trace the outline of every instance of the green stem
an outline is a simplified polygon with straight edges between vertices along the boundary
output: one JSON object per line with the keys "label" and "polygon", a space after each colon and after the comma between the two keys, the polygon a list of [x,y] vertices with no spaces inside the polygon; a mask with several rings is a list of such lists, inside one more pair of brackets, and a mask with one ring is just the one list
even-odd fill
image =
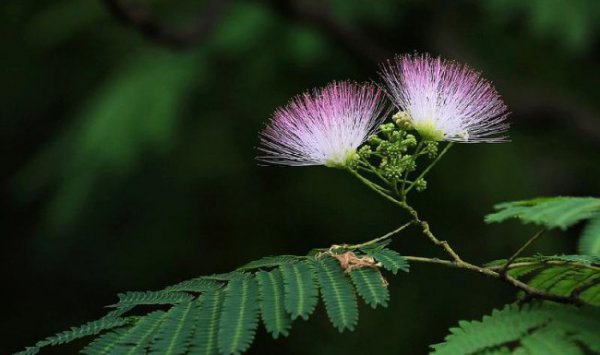
{"label": "green stem", "polygon": [[382,187],[374,183],[363,176],[355,170],[349,168],[348,171],[357,178],[364,184],[375,192],[389,201],[397,205],[402,205],[402,202],[397,200],[385,192],[387,190]]}
{"label": "green stem", "polygon": [[382,236],[360,244],[357,244],[346,247],[346,249],[353,250],[354,250],[370,246],[378,243],[382,241],[390,238],[414,223],[414,221],[410,221],[405,224],[390,232]]}
{"label": "green stem", "polygon": [[427,222],[420,219],[416,210],[415,210],[404,201],[400,201],[380,190],[379,186],[361,175],[356,170],[349,169],[349,171],[368,187],[384,198],[405,210],[410,214],[414,222],[420,225],[423,233],[434,245],[442,247],[457,263],[463,262],[456,252],[453,250],[447,241],[440,241],[433,235]]}
{"label": "green stem", "polygon": [[421,226],[422,232],[433,244],[442,248],[453,259],[455,263],[460,264],[465,263],[460,257],[453,249],[448,242],[444,240],[440,240],[432,233],[428,222],[421,220],[419,216],[417,211],[406,203],[402,203],[401,207],[407,211],[412,217],[414,222],[415,222]]}
{"label": "green stem", "polygon": [[366,171],[374,174],[382,181],[387,185],[391,185],[390,181],[383,176],[379,172],[369,161],[365,159],[361,159],[360,161],[359,159],[359,164],[361,163],[367,167],[361,167],[362,169]]}
{"label": "green stem", "polygon": [[[430,229],[428,222],[421,220],[416,210],[406,203],[406,200],[399,201],[385,192],[383,188],[369,180],[352,168],[347,170],[356,177],[365,185],[387,200],[402,208],[410,214],[412,218],[411,224],[415,223],[421,226],[422,233],[435,245],[441,247],[451,258],[451,260],[444,260],[436,258],[430,258],[411,256],[405,258],[410,261],[438,264],[455,268],[471,271],[492,278],[501,280],[524,292],[530,297],[558,302],[560,303],[581,305],[583,303],[579,297],[567,297],[547,292],[534,288],[519,280],[502,272],[502,269],[511,267],[510,263],[505,264],[501,269],[489,267],[483,267],[464,261],[453,249],[447,241],[437,239]],[[358,248],[373,244],[386,239],[398,231],[407,227],[410,224],[405,224],[396,230],[376,239],[360,244],[351,247]],[[419,177],[423,177],[441,158],[449,149],[453,143],[449,143],[438,156]],[[542,234],[540,233],[531,239],[510,258],[513,260],[530,244]],[[407,193],[414,185],[414,181],[406,191]]]}
{"label": "green stem", "polygon": [[457,263],[453,261],[434,258],[430,258],[414,256],[404,256],[405,259],[411,262],[415,262],[435,264],[453,268],[456,268],[473,272],[483,275],[490,278],[501,280],[526,293],[530,297],[539,299],[552,301],[565,304],[570,304],[581,305],[584,303],[577,297],[565,296],[559,295],[534,288],[515,278],[507,275],[504,275],[489,268],[481,267],[468,263]]}
{"label": "green stem", "polygon": [[[420,225],[423,233],[434,245],[439,246],[447,253],[449,254],[452,260],[445,260],[437,258],[431,258],[411,256],[405,258],[410,261],[419,262],[432,263],[474,272],[492,278],[501,280],[524,292],[530,297],[568,304],[574,304],[579,305],[583,302],[577,297],[567,297],[547,292],[534,288],[519,280],[504,273],[499,272],[492,268],[483,267],[464,261],[452,248],[447,241],[437,239],[431,231],[427,222],[420,219],[417,211],[410,206],[405,202],[399,201],[380,190],[378,186],[355,171],[351,169],[348,170],[368,187],[389,201],[397,205],[407,211],[412,217],[412,223],[416,223]],[[386,235],[362,244],[371,245],[390,236]],[[406,228],[404,226],[399,228]]]}
{"label": "green stem", "polygon": [[[406,201],[406,193],[405,189],[406,187],[406,183],[408,179],[409,173],[410,173],[408,169],[407,169],[404,174],[400,191],[403,201]],[[416,163],[416,161],[419,155],[419,153],[422,147],[423,143],[424,142],[420,141],[415,149],[412,160]]]}
{"label": "green stem", "polygon": [[[539,261],[512,262],[508,267],[508,270],[516,268],[538,265],[568,265],[572,267],[584,269],[589,269],[594,270],[600,272],[600,267],[592,265],[589,265],[577,262],[570,261],[556,260],[545,260],[541,262]],[[488,267],[490,270],[499,271],[503,269],[505,265],[497,265]]]}
{"label": "green stem", "polygon": [[501,274],[505,274],[509,267],[514,261],[525,249],[542,235],[546,230],[542,229],[529,239],[509,258],[503,267],[500,271]]}
{"label": "green stem", "polygon": [[424,177],[437,163],[446,153],[453,145],[453,142],[449,142],[440,153],[423,171],[406,189],[407,190],[403,190],[403,195],[406,196],[415,186],[418,180]]}

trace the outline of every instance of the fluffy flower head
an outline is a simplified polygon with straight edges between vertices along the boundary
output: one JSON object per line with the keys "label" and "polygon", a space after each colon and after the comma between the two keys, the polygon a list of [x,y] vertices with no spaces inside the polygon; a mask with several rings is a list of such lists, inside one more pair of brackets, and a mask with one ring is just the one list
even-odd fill
{"label": "fluffy flower head", "polygon": [[505,105],[493,85],[467,66],[427,55],[414,54],[397,57],[383,66],[382,75],[394,104],[402,111],[394,116],[395,121],[403,121],[416,129],[423,138],[436,141],[479,142],[499,142],[506,141],[504,134],[509,126],[506,120],[508,113]]}
{"label": "fluffy flower head", "polygon": [[352,82],[334,82],[325,87],[308,92],[293,98],[287,106],[280,108],[275,112],[271,121],[261,133],[261,146],[259,150],[264,154],[256,158],[268,164],[297,166],[310,165],[344,166],[355,156],[356,150],[376,129],[382,118],[382,92],[376,86],[369,84],[360,85]]}

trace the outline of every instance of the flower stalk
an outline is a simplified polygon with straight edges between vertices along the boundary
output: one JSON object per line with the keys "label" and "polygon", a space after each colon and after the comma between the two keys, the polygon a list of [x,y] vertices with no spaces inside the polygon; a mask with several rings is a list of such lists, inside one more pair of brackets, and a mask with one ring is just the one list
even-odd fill
{"label": "flower stalk", "polygon": [[416,181],[425,177],[425,176],[441,159],[453,145],[453,142],[449,142],[439,154],[423,171],[407,188],[402,190],[403,200],[406,196],[415,186]]}
{"label": "flower stalk", "polygon": [[[356,249],[379,243],[392,237],[410,225],[415,224],[420,226],[422,234],[433,244],[439,247],[450,256],[450,260],[417,256],[404,256],[408,261],[435,264],[477,273],[493,279],[498,279],[524,292],[528,298],[533,298],[552,301],[559,303],[581,305],[581,300],[576,297],[567,297],[536,289],[517,279],[505,273],[519,254],[544,233],[544,230],[537,233],[524,244],[501,268],[480,266],[463,260],[447,241],[438,239],[431,230],[428,222],[420,218],[418,212],[405,201],[400,201],[380,190],[380,187],[355,171],[351,170],[349,171],[368,187],[387,200],[398,206],[404,210],[411,216],[411,220],[395,230],[375,239],[356,245],[348,246],[347,249]],[[440,159],[437,159],[428,167],[431,168]],[[449,144],[445,150],[449,149]]]}

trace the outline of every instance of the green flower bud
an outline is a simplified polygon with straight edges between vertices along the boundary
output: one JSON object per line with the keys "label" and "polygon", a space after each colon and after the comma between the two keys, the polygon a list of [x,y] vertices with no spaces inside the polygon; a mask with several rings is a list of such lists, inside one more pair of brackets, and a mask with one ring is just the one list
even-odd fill
{"label": "green flower bud", "polygon": [[388,179],[390,180],[394,180],[398,181],[402,179],[403,170],[398,166],[388,166],[383,172],[383,176]]}
{"label": "green flower bud", "polygon": [[415,136],[411,134],[407,134],[404,140],[403,139],[403,144],[405,144],[407,146],[412,147],[416,146],[417,142],[417,140]]}
{"label": "green flower bud", "polygon": [[374,146],[378,146],[382,141],[383,140],[376,135],[372,135],[368,137],[368,143]]}
{"label": "green flower bud", "polygon": [[434,158],[437,156],[438,152],[438,142],[434,141],[425,141],[424,144],[423,152],[427,154],[429,158]]}
{"label": "green flower bud", "polygon": [[360,159],[359,154],[355,154],[355,155],[346,161],[346,165],[351,169],[355,170],[358,169]]}
{"label": "green flower bud", "polygon": [[427,183],[425,179],[424,178],[420,178],[415,181],[415,188],[417,192],[421,192],[425,190],[427,187]]}
{"label": "green flower bud", "polygon": [[380,130],[383,132],[390,132],[394,130],[394,125],[391,123],[385,123],[380,125]]}
{"label": "green flower bud", "polygon": [[392,144],[390,142],[382,140],[376,150],[381,153],[385,155],[387,155],[390,148]]}
{"label": "green flower bud", "polygon": [[396,156],[401,154],[405,149],[403,145],[399,144],[399,142],[398,142],[394,144],[390,144],[387,149],[388,154],[389,154],[392,156]]}
{"label": "green flower bud", "polygon": [[396,142],[401,140],[403,135],[400,131],[393,131],[391,134],[390,141],[392,142]]}
{"label": "green flower bud", "polygon": [[395,129],[395,127],[393,123],[388,123],[380,125],[380,129],[383,134],[384,134],[389,138],[391,134]]}
{"label": "green flower bud", "polygon": [[382,158],[380,164],[379,163],[379,168],[383,169],[384,168],[388,165],[388,159],[389,158],[386,157]]}
{"label": "green flower bud", "polygon": [[405,155],[400,159],[399,164],[402,168],[404,170],[411,172],[415,170],[416,170],[416,165],[415,161],[411,155]]}
{"label": "green flower bud", "polygon": [[372,153],[372,150],[370,146],[368,145],[364,145],[358,150],[358,154],[360,158],[364,158],[366,159],[370,157]]}

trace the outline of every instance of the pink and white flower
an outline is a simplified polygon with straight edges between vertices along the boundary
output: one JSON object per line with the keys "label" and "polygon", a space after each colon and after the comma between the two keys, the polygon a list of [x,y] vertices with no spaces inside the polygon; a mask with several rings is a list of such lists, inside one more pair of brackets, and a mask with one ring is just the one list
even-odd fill
{"label": "pink and white flower", "polygon": [[414,54],[397,57],[382,67],[382,75],[394,104],[401,110],[394,118],[407,121],[425,139],[440,141],[473,142],[503,142],[508,139],[504,134],[510,126],[506,121],[508,114],[506,106],[492,84],[467,66],[427,55]]}
{"label": "pink and white flower", "polygon": [[275,112],[271,121],[261,133],[261,145],[259,149],[263,154],[256,159],[269,164],[299,166],[313,165],[344,166],[355,157],[357,148],[375,131],[383,118],[382,91],[371,83],[362,85],[346,81],[342,82],[334,82],[325,87],[308,92],[293,98],[287,106],[280,108]]}

